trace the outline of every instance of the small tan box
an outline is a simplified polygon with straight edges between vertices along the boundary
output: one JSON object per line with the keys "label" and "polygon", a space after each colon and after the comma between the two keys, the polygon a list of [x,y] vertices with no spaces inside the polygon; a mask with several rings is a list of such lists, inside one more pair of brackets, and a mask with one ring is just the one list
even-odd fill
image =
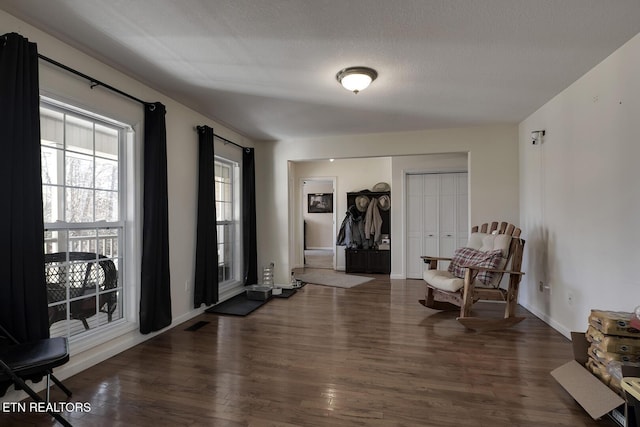
{"label": "small tan box", "polygon": [[618,336],[605,334],[590,325],[587,330],[586,335],[587,340],[600,350],[606,352],[633,355],[640,355],[640,339],[636,338]]}
{"label": "small tan box", "polygon": [[636,338],[640,338],[640,330],[637,329],[631,326],[631,320],[634,316],[634,313],[613,311],[591,310],[591,313],[589,317],[589,324],[604,334],[611,335],[631,337]]}

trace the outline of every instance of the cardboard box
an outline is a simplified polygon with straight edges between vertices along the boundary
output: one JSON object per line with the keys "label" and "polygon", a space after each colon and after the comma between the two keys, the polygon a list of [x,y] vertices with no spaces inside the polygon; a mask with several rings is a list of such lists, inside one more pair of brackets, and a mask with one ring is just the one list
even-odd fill
{"label": "cardboard box", "polygon": [[[628,427],[635,426],[635,418],[633,414],[633,410],[622,397],[609,388],[584,367],[588,359],[589,344],[584,333],[571,332],[574,360],[573,360],[553,370],[551,374],[555,379],[581,406],[594,420],[608,415],[621,426]],[[640,369],[635,368],[623,371],[625,376],[640,376]]]}

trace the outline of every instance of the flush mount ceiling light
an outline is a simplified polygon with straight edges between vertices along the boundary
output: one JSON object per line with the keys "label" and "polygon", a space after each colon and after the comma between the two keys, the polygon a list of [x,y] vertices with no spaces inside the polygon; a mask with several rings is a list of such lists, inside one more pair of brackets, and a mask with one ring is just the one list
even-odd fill
{"label": "flush mount ceiling light", "polygon": [[377,78],[378,74],[374,69],[366,67],[359,66],[357,67],[349,67],[342,70],[337,73],[336,76],[337,81],[346,89],[355,93],[356,94],[369,86],[371,82]]}

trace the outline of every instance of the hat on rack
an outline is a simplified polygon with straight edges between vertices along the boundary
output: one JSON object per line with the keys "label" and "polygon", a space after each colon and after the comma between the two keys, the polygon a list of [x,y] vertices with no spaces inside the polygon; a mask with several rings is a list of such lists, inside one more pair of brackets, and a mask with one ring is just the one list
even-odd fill
{"label": "hat on rack", "polygon": [[369,197],[368,197],[364,195],[360,195],[356,197],[355,202],[356,208],[361,212],[362,212],[366,211],[370,201]]}
{"label": "hat on rack", "polygon": [[378,182],[380,183],[375,184],[372,189],[373,192],[383,192],[390,191],[390,186],[388,183],[382,182]]}
{"label": "hat on rack", "polygon": [[386,211],[390,209],[390,197],[387,195],[383,195],[378,198],[378,205],[380,210]]}

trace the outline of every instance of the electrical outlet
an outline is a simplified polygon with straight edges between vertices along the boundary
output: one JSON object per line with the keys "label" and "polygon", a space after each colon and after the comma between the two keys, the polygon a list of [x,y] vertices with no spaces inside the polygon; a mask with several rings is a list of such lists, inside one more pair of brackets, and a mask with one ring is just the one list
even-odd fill
{"label": "electrical outlet", "polygon": [[567,302],[569,306],[572,306],[574,301],[574,295],[572,291],[568,291],[567,294]]}
{"label": "electrical outlet", "polygon": [[189,290],[190,280],[188,279],[186,280],[185,281],[185,292],[188,292]]}

